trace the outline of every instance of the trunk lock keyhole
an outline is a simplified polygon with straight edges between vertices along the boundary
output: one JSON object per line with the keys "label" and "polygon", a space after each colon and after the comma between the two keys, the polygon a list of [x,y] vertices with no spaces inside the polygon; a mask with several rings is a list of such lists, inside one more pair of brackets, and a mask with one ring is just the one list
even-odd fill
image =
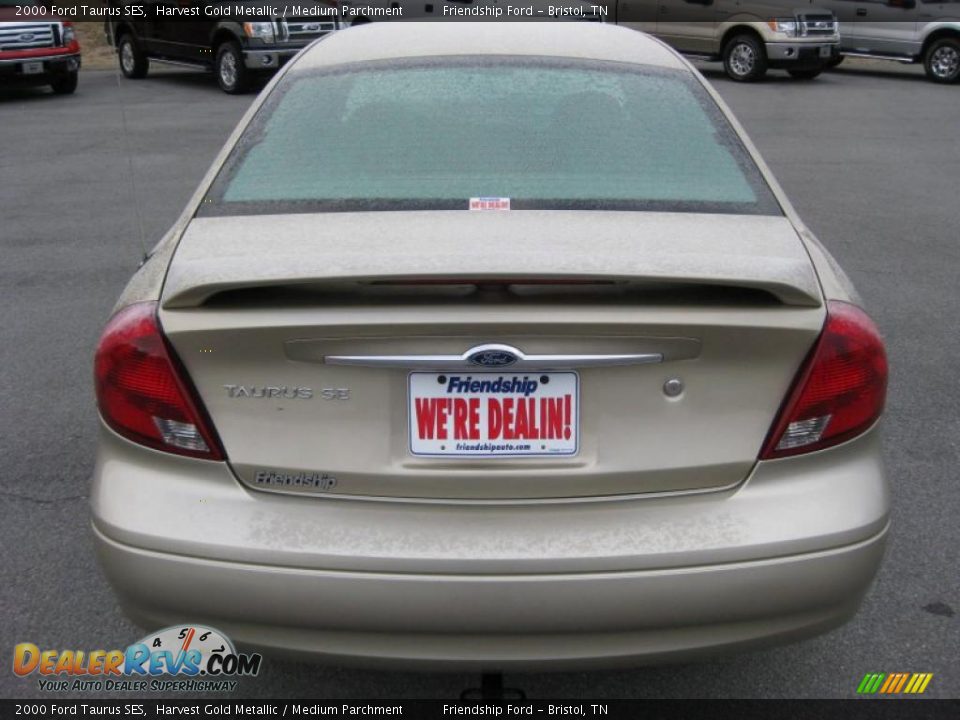
{"label": "trunk lock keyhole", "polygon": [[684,385],[682,380],[678,378],[671,378],[666,380],[663,386],[663,392],[668,397],[675,398],[682,394],[684,390]]}

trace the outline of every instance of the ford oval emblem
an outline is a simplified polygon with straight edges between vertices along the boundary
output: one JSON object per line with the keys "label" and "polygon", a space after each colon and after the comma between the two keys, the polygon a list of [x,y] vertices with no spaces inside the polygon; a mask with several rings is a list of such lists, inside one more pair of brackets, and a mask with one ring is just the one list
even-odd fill
{"label": "ford oval emblem", "polygon": [[35,38],[35,34],[31,33],[24,33],[18,36],[18,40],[22,42],[32,42]]}
{"label": "ford oval emblem", "polygon": [[480,349],[469,354],[467,360],[472,364],[482,367],[495,368],[506,367],[514,364],[519,359],[517,355],[505,349]]}

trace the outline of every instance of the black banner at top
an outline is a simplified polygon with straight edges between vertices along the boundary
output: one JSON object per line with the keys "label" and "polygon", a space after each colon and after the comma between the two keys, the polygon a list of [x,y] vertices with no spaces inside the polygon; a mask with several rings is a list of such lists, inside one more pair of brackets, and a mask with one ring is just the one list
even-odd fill
{"label": "black banner at top", "polygon": [[[279,1],[271,0],[76,0],[0,0],[0,12],[5,20],[48,18],[77,21],[135,21],[192,22],[205,20],[234,21],[264,21],[299,19],[320,21],[336,19],[346,26],[357,20],[386,21],[568,20],[618,22],[652,30],[652,24],[679,21],[713,23],[737,19],[764,21],[804,13],[831,12],[822,9],[817,0],[314,0]],[[845,3],[843,8],[832,2],[830,7],[841,21],[851,21],[855,3]],[[909,3],[915,0],[887,0],[892,3]],[[851,17],[844,17],[848,9]]]}

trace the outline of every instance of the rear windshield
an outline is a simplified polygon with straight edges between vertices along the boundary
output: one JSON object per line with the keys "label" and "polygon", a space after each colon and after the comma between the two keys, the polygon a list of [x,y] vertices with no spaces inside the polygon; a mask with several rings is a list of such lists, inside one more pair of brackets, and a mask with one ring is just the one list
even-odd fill
{"label": "rear windshield", "polygon": [[[360,210],[466,209],[473,206],[518,209],[612,209],[759,214],[781,214],[758,170],[712,99],[689,73],[627,64],[502,57],[479,59],[444,58],[425,61],[356,64],[319,71],[292,71],[274,90],[229,157],[199,213],[217,215]],[[493,205],[478,205],[480,198],[494,198]]]}

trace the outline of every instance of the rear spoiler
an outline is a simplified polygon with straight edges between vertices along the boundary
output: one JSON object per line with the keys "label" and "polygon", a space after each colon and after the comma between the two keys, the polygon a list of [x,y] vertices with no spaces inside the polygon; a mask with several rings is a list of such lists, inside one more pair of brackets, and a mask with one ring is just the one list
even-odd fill
{"label": "rear spoiler", "polygon": [[819,283],[805,248],[786,217],[699,215],[648,213],[531,211],[477,213],[449,212],[334,213],[311,215],[255,216],[194,219],[182,238],[170,265],[161,304],[168,309],[197,307],[223,292],[260,288],[363,286],[390,284],[598,284],[621,283],[637,286],[647,284],[736,288],[766,292],[785,305],[818,307],[823,303]]}
{"label": "rear spoiler", "polygon": [[420,276],[397,275],[372,277],[368,276],[328,278],[279,276],[267,278],[195,283],[180,290],[165,293],[163,305],[166,309],[198,307],[226,295],[255,294],[257,290],[284,292],[310,292],[358,296],[362,295],[386,297],[390,290],[395,297],[411,296],[417,288],[435,295],[444,287],[455,289],[460,285],[474,288],[507,287],[517,296],[547,295],[549,291],[566,291],[573,295],[611,296],[617,291],[623,293],[642,292],[646,289],[665,292],[702,288],[703,292],[738,290],[765,294],[785,305],[819,307],[820,301],[789,284],[780,282],[714,281],[684,279],[659,276],[595,276],[506,278],[495,276],[478,277]]}

